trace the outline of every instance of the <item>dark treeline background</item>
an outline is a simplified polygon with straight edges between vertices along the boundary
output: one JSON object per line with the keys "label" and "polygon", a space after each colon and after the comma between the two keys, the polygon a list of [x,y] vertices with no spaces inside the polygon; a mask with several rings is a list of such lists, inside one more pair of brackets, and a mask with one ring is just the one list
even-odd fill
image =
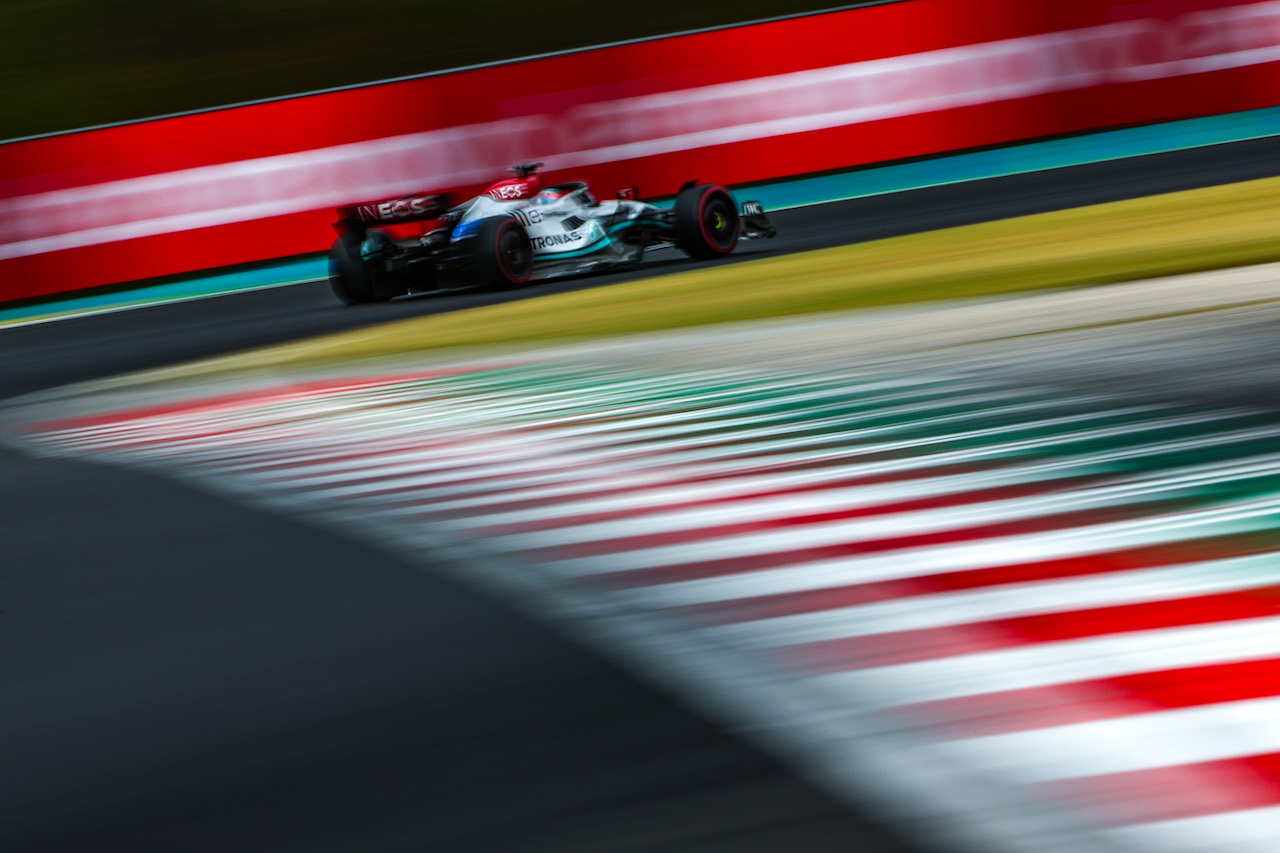
{"label": "dark treeline background", "polygon": [[851,5],[813,0],[780,4],[769,0],[621,3],[611,0],[451,0],[310,0],[114,0],[3,0],[0,13],[0,140],[129,120],[656,35]]}

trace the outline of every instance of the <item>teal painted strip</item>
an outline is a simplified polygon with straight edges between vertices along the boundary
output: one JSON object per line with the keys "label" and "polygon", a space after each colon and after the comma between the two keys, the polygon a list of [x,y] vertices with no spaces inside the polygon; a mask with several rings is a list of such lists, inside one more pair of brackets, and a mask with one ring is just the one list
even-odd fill
{"label": "teal painted strip", "polygon": [[50,303],[0,309],[0,326],[41,322],[79,315],[125,310],[169,302],[211,297],[243,291],[288,285],[328,277],[327,259],[322,257],[280,262],[230,273],[221,273],[117,292],[77,297]]}
{"label": "teal painted strip", "polygon": [[[1280,107],[1276,107],[1039,142],[823,176],[775,182],[738,191],[739,197],[758,201],[768,210],[781,210],[850,199],[1005,176],[1280,135]],[[73,298],[49,304],[0,309],[0,326],[48,321],[72,316],[122,310],[166,302],[214,296],[247,290],[287,285],[327,277],[327,261],[322,257],[267,264],[255,269],[199,277],[117,293]],[[671,207],[670,199],[658,206]]]}
{"label": "teal painted strip", "polygon": [[812,178],[778,182],[741,191],[740,196],[760,201],[766,210],[779,210],[849,199],[1065,167],[1280,135],[1280,107],[1071,137]]}

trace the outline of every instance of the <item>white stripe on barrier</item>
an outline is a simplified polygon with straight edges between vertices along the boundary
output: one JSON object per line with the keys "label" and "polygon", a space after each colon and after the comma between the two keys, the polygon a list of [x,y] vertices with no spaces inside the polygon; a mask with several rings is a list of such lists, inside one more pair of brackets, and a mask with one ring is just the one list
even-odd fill
{"label": "white stripe on barrier", "polygon": [[1106,84],[1188,75],[1280,60],[1280,3],[1270,1],[1187,15],[1172,21],[1143,19],[952,48],[578,106],[561,115],[533,115],[184,170],[0,200],[0,260],[333,207],[354,202],[478,182],[525,158],[536,157],[553,169],[566,169],[806,132]]}

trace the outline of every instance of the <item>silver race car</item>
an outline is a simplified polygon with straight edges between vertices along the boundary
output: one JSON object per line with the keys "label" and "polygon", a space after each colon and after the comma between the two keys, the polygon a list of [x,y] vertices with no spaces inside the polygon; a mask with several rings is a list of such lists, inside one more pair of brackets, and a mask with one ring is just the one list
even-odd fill
{"label": "silver race car", "polygon": [[443,194],[422,194],[340,208],[335,228],[339,234],[330,251],[330,279],[335,295],[346,304],[385,301],[401,295],[459,288],[503,289],[521,286],[532,281],[638,263],[648,250],[675,246],[694,259],[711,259],[731,253],[740,240],[774,237],[776,231],[757,202],[738,204],[724,187],[690,182],[681,187],[671,208],[638,201],[634,187],[619,192],[614,200],[597,201],[586,182],[575,181],[545,186],[536,171],[542,164],[524,163],[510,169],[516,176],[499,182],[463,204],[451,205]]}

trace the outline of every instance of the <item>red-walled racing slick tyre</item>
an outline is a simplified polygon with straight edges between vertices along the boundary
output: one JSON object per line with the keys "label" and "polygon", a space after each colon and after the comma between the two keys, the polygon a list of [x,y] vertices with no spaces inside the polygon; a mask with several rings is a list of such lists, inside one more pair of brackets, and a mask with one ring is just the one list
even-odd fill
{"label": "red-walled racing slick tyre", "polygon": [[684,188],[678,195],[675,205],[675,243],[690,257],[700,260],[712,259],[730,253],[738,243],[741,227],[738,209],[731,195],[721,187],[713,185],[697,185]]}
{"label": "red-walled racing slick tyre", "polygon": [[526,229],[517,218],[498,216],[482,220],[471,247],[471,280],[477,287],[493,290],[515,288],[530,281],[533,267],[533,252],[532,243]]}

